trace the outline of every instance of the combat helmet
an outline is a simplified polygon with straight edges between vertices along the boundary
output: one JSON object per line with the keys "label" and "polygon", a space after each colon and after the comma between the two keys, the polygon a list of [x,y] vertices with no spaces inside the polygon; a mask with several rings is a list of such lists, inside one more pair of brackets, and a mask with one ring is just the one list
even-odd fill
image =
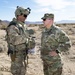
{"label": "combat helmet", "polygon": [[26,9],[25,9],[22,7],[17,6],[17,8],[15,12],[15,16],[17,17],[19,15],[27,15],[27,17],[30,13],[31,9],[29,7]]}

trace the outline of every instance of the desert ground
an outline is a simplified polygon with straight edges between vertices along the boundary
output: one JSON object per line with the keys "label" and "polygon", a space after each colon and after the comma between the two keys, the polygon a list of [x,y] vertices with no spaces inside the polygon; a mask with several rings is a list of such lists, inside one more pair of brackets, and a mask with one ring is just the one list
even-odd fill
{"label": "desert ground", "polygon": [[[70,48],[69,52],[65,53],[61,53],[61,55],[63,66],[63,75],[75,75],[75,25],[61,25],[60,28],[66,32],[69,36],[70,40],[71,38],[72,45],[71,50]],[[36,37],[35,40],[36,42],[35,53],[27,55],[29,56],[28,62],[26,75],[44,75],[43,72],[43,68],[42,61],[40,57],[40,48],[39,50],[40,46],[40,41],[41,33],[42,29],[38,26],[33,26],[35,27],[29,27],[29,29],[34,29],[35,31],[35,32],[34,36]],[[5,39],[6,31],[1,29],[0,32],[0,75],[12,75],[10,71],[10,67],[11,63],[10,57],[7,55],[7,48],[8,50],[7,45],[7,43]]]}

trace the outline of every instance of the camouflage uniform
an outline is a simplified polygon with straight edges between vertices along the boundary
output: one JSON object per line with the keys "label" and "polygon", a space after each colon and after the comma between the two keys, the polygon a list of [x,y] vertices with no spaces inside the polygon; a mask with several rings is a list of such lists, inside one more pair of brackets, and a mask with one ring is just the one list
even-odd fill
{"label": "camouflage uniform", "polygon": [[[35,44],[31,45],[33,44],[29,43],[32,41],[32,43],[35,42],[31,40],[30,42],[30,40],[29,35],[27,31],[27,27],[26,27],[25,23],[17,21],[16,19],[13,19],[12,23],[11,21],[7,29],[8,34],[7,38],[8,36],[8,43],[9,41],[8,46],[8,50],[10,47],[11,53],[10,51],[11,63],[11,73],[14,75],[25,75],[26,68],[26,64],[24,64],[25,59],[24,61],[25,58],[26,60],[26,47],[28,44],[28,48],[34,48],[35,46]],[[18,13],[19,15],[19,12]]]}
{"label": "camouflage uniform", "polygon": [[[41,57],[43,61],[43,65],[44,75],[61,75],[62,73],[62,66],[61,59],[59,55],[59,53],[68,51],[71,46],[70,41],[67,35],[61,30],[56,26],[54,25],[52,25],[49,29],[45,28],[42,33],[41,42]],[[50,56],[49,52],[50,52],[53,51],[57,52],[57,56]]]}

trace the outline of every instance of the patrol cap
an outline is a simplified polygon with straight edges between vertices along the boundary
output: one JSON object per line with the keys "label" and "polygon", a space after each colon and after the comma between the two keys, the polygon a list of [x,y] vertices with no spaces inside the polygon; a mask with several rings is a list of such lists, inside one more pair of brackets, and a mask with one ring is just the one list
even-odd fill
{"label": "patrol cap", "polygon": [[48,13],[44,14],[44,16],[40,19],[45,19],[49,18],[54,19],[54,14],[50,13]]}
{"label": "patrol cap", "polygon": [[19,15],[29,15],[31,10],[29,7],[26,9],[25,9],[22,7],[17,6],[17,8],[15,12],[15,16],[17,17]]}

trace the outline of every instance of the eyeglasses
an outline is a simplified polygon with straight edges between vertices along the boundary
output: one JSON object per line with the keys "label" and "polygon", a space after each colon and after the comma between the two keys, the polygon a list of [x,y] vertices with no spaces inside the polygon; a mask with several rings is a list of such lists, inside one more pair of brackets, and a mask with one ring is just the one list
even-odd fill
{"label": "eyeglasses", "polygon": [[43,21],[49,20],[53,20],[49,18],[46,19],[43,19]]}
{"label": "eyeglasses", "polygon": [[24,14],[23,16],[26,17],[28,16]]}
{"label": "eyeglasses", "polygon": [[44,22],[46,19],[43,19]]}
{"label": "eyeglasses", "polygon": [[27,15],[22,13],[21,13],[21,15],[23,15],[26,19]]}

